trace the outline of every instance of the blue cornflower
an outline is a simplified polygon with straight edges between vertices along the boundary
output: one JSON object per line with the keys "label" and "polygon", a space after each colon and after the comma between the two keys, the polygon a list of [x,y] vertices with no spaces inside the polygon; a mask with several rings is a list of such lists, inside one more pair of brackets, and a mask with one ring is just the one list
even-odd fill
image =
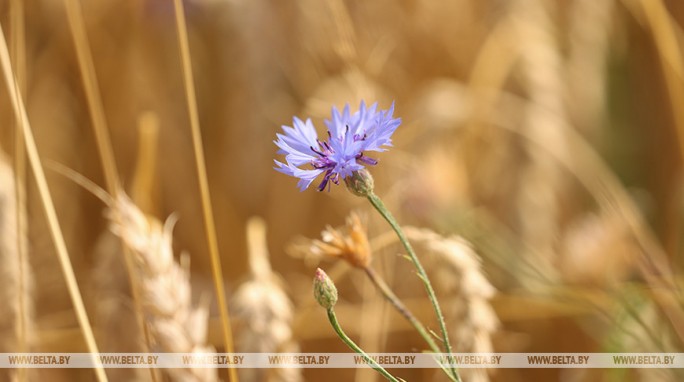
{"label": "blue cornflower", "polygon": [[394,104],[386,111],[377,111],[377,102],[368,108],[362,100],[359,110],[351,115],[348,103],[341,113],[333,106],[332,111],[332,118],[326,121],[328,140],[320,141],[310,118],[304,122],[297,117],[293,117],[293,127],[283,126],[284,134],[277,134],[278,139],[274,142],[279,148],[278,154],[285,155],[286,164],[275,160],[277,171],[299,178],[298,186],[303,192],[320,174],[325,174],[317,189],[322,192],[330,183],[339,184],[340,179],[351,177],[353,173],[364,168],[364,165],[375,165],[378,161],[363,154],[368,151],[385,152],[384,146],[391,146],[391,136],[401,123],[401,118],[393,118]]}

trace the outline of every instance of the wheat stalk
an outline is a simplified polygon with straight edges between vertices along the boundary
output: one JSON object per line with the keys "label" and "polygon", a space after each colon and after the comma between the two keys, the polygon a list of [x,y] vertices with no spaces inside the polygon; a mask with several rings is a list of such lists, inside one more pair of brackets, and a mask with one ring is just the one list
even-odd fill
{"label": "wheat stalk", "polygon": [[[225,295],[223,277],[213,212],[211,206],[211,199],[207,177],[206,164],[202,142],[195,90],[192,75],[192,65],[189,51],[188,34],[183,7],[180,0],[174,0],[174,6],[184,84],[189,115],[195,161],[198,176],[205,230],[211,262],[212,274],[221,320],[224,342],[225,352],[233,353],[233,337],[230,325],[230,318]],[[230,382],[238,382],[238,376],[234,368],[228,368]]]}
{"label": "wheat stalk", "polygon": [[[12,270],[12,262],[16,261],[18,266],[14,273],[18,276],[16,282],[16,290],[14,296],[10,295],[10,301],[16,302],[16,319],[17,343],[16,350],[23,352],[30,349],[31,342],[29,337],[33,332],[33,307],[31,298],[33,286],[32,272],[28,259],[28,235],[26,197],[26,156],[20,119],[15,117],[14,166],[14,177],[9,181],[1,181],[9,187],[13,181],[15,192],[14,198],[7,196],[7,206],[0,208],[10,214],[13,207],[15,214],[16,260],[13,260],[11,244],[6,251],[0,248],[0,256],[7,256],[1,262],[8,265],[7,271]],[[27,81],[26,58],[26,49],[25,10],[23,1],[13,0],[10,4],[11,56],[14,62],[17,85],[19,94],[26,94]],[[15,372],[17,380],[24,381],[28,379],[26,369],[20,369]],[[12,278],[8,277],[10,284],[6,291],[11,292],[13,288]],[[1,235],[7,240],[12,237],[11,228],[9,233]],[[8,227],[9,221],[0,225]]]}

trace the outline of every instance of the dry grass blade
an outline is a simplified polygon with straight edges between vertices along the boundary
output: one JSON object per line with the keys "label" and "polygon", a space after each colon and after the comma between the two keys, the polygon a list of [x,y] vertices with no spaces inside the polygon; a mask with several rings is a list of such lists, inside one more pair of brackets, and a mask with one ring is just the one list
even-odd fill
{"label": "dry grass blade", "polygon": [[107,188],[112,195],[116,196],[116,192],[119,186],[118,176],[112,147],[107,130],[107,123],[102,105],[102,101],[92,60],[92,54],[90,49],[80,5],[77,0],[64,0],[70,27],[75,46],[81,74],[84,86],[91,117],[97,145],[101,157]]}
{"label": "dry grass blade", "polygon": [[[16,292],[13,296],[17,299],[17,336],[18,344],[16,348],[21,352],[27,351],[30,345],[29,336],[33,328],[33,305],[30,298],[33,285],[32,273],[28,259],[28,230],[26,200],[26,155],[23,140],[24,139],[19,118],[15,118],[14,165],[14,178],[11,182],[15,184],[16,238],[16,244],[18,267],[16,274],[18,275]],[[27,86],[25,12],[24,3],[20,0],[11,0],[10,5],[10,27],[12,39],[10,48],[15,70],[19,95],[25,95]],[[27,370],[20,368],[17,372],[17,379],[24,382],[27,378]],[[2,184],[11,184],[3,181]]]}
{"label": "dry grass blade", "polygon": [[50,234],[54,243],[70,296],[80,326],[86,341],[87,347],[92,356],[92,360],[95,367],[95,371],[98,381],[108,381],[99,358],[95,355],[99,352],[76,279],[65,242],[57,216],[45,175],[42,167],[33,135],[29,123],[27,114],[22,99],[18,93],[17,83],[13,75],[8,49],[4,33],[0,33],[0,62],[12,106],[17,118],[21,121],[29,163],[33,172],[40,197],[48,222]]}
{"label": "dry grass blade", "polygon": [[[221,319],[224,341],[225,352],[233,353],[233,338],[230,323],[230,319],[225,295],[223,277],[213,214],[206,170],[206,165],[202,142],[196,98],[192,75],[192,69],[189,48],[187,28],[183,7],[180,0],[174,0],[174,5],[179,43],[187,101],[197,173],[198,174],[202,208],[207,242],[209,249],[211,260],[212,273]],[[238,381],[237,373],[234,368],[228,368],[230,381],[234,382]]]}

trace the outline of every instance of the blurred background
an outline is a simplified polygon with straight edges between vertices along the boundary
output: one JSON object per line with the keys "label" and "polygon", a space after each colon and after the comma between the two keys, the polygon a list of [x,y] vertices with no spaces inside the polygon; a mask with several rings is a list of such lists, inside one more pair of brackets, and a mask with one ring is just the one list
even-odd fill
{"label": "blurred background", "polygon": [[[237,351],[346,352],[312,297],[311,282],[316,265],[327,270],[340,289],[339,318],[347,333],[369,352],[415,352],[427,347],[372,286],[363,273],[340,260],[317,255],[314,242],[325,228],[343,226],[350,211],[357,211],[367,227],[374,267],[430,328],[438,329],[420,282],[384,223],[365,201],[336,186],[330,192],[298,191],[295,179],[273,171],[276,133],[295,116],[312,119],[322,135],[332,106],[357,108],[361,99],[387,109],[395,101],[395,117],[403,118],[391,150],[376,156],[380,163],[372,168],[377,192],[411,234],[445,308],[456,352],[680,352],[684,336],[680,279],[683,200],[681,170],[684,146],[683,2],[655,0],[400,0],[353,1],[343,0],[186,0],[184,6],[211,199]],[[201,206],[173,2],[159,0],[117,1],[79,1],[101,105],[121,184],[140,209],[162,221],[176,213],[173,248],[189,254],[194,305],[207,295],[212,300],[207,343],[224,350]],[[122,259],[115,256],[103,202],[49,164],[60,163],[105,188],[105,177],[93,127],[93,105],[89,105],[65,1],[0,0],[0,18],[66,243],[101,351],[140,351]],[[31,323],[22,348],[35,352],[86,352],[31,171],[4,177],[5,198],[14,196],[14,181],[25,186],[26,235]],[[465,381],[682,381],[677,370],[503,369],[465,373]],[[309,369],[290,373],[241,370],[242,381],[381,380],[374,371]],[[0,144],[4,166],[17,169],[16,119],[5,86],[0,93]],[[25,373],[19,380],[94,380],[92,370],[48,370]],[[447,380],[439,370],[405,369],[395,374],[409,381]],[[3,326],[3,353],[18,349],[11,319]],[[250,260],[267,254],[271,267],[262,278]],[[125,371],[108,371],[111,380],[147,379],[149,375],[130,376]],[[12,283],[12,260],[3,259],[5,279]],[[251,286],[266,288],[253,295],[240,290]],[[5,216],[0,226],[12,224],[14,218]]]}

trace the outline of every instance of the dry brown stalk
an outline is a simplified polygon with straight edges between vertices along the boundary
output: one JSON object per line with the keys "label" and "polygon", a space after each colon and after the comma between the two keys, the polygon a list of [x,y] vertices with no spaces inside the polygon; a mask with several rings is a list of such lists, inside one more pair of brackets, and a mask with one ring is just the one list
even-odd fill
{"label": "dry brown stalk", "polygon": [[[35,326],[33,322],[34,314],[32,297],[33,283],[33,274],[28,258],[28,231],[26,199],[27,174],[26,169],[26,155],[23,140],[24,139],[19,118],[15,118],[15,127],[13,179],[15,192],[14,198],[6,199],[9,201],[14,200],[16,249],[16,259],[18,267],[15,271],[17,275],[15,297],[10,296],[12,303],[16,298],[16,326],[17,342],[16,351],[23,352],[29,351],[31,344],[31,338],[34,334]],[[11,57],[13,61],[19,94],[25,95],[27,86],[26,47],[25,6],[22,0],[12,0],[10,4],[10,31],[12,38],[10,45]],[[26,381],[29,377],[27,368],[9,372],[16,375],[16,380]],[[11,205],[2,207],[0,209],[9,214],[12,208]],[[11,233],[2,235],[6,240],[12,237]],[[12,251],[8,248],[7,252],[0,250],[6,257]],[[1,181],[9,187],[10,182]],[[7,291],[12,291],[12,282]],[[4,264],[11,265],[10,263],[2,262]]]}
{"label": "dry brown stalk", "polygon": [[[230,324],[230,317],[226,300],[221,262],[218,246],[217,232],[211,202],[207,173],[207,169],[201,135],[195,88],[192,75],[192,63],[189,50],[188,33],[183,6],[179,0],[174,0],[174,8],[179,46],[188,111],[190,119],[190,124],[195,162],[198,177],[205,232],[211,261],[212,275],[223,331],[225,352],[233,353],[233,336]],[[228,368],[230,382],[238,382],[238,375],[234,368]]]}

